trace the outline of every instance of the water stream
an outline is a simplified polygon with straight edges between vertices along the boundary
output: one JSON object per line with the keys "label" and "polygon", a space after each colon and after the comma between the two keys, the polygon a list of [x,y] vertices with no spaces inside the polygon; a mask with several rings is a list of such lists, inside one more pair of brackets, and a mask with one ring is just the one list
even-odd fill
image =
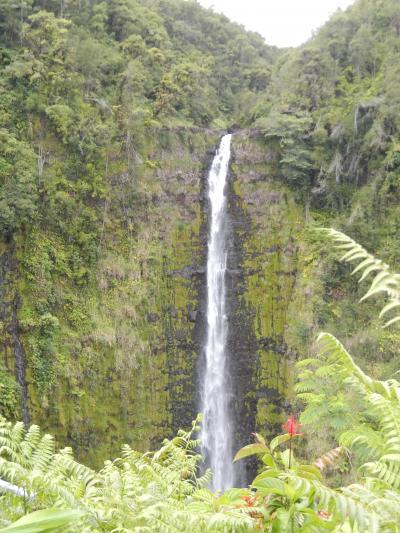
{"label": "water stream", "polygon": [[208,190],[210,206],[210,222],[208,242],[207,271],[207,334],[205,350],[206,361],[202,387],[202,405],[203,419],[201,436],[202,452],[205,457],[207,466],[211,468],[213,474],[211,490],[224,490],[235,485],[235,477],[232,463],[233,453],[233,422],[230,410],[231,387],[230,386],[227,345],[228,323],[226,312],[226,290],[227,240],[227,203],[225,193],[230,156],[231,134],[227,134],[222,139],[218,150],[214,158],[208,177]]}

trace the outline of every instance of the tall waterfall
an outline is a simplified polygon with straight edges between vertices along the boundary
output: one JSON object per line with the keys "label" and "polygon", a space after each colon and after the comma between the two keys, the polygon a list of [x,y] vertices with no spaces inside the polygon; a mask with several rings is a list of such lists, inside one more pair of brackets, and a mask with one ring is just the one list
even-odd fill
{"label": "tall waterfall", "polygon": [[227,212],[225,190],[230,156],[231,134],[227,134],[222,139],[218,150],[214,158],[208,177],[209,198],[211,211],[211,219],[209,232],[207,266],[207,339],[205,349],[206,363],[203,376],[202,399],[203,422],[201,435],[202,451],[213,474],[212,485],[212,490],[224,490],[233,486],[235,482],[232,462],[233,456],[233,423],[229,407],[231,391],[227,365],[228,354],[227,349],[227,340],[228,326],[226,312],[226,276],[227,254],[227,237],[226,218]]}

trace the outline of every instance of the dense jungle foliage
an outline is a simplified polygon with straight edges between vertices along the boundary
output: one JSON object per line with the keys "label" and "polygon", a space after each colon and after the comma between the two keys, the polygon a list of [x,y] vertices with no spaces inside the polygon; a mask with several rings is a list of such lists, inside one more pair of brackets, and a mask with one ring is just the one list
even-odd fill
{"label": "dense jungle foliage", "polygon": [[[399,0],[356,0],[349,10],[337,12],[307,43],[296,49],[279,50],[265,44],[262,38],[191,0],[1,0],[0,5],[0,389],[0,477],[25,490],[23,497],[6,492],[0,500],[2,526],[38,509],[51,509],[31,518],[43,523],[30,531],[53,531],[58,526],[75,531],[258,531],[399,531],[399,384],[393,379],[400,363],[398,321],[382,329],[380,297],[357,303],[366,291],[338,260],[338,252],[314,226],[338,227],[383,261],[379,263],[340,233],[332,234],[369,275],[380,273],[374,288],[388,295],[387,322],[396,318],[398,272],[400,223],[400,11]],[[206,488],[210,473],[199,478],[195,430],[172,437],[178,427],[188,427],[198,409],[192,393],[196,358],[205,226],[203,175],[220,136],[228,128],[234,129],[233,198],[247,223],[241,231],[244,286],[240,309],[252,319],[257,348],[252,394],[245,394],[257,443],[241,454],[259,453],[264,465],[250,487],[215,496]],[[291,430],[271,441],[288,414],[303,411],[304,437]],[[55,440],[16,422],[22,419],[27,427],[33,422],[56,436]],[[69,449],[56,453],[55,449],[73,443],[79,462],[73,459]],[[119,453],[121,442],[129,442],[120,459],[102,462]],[[29,531],[27,523],[20,525],[6,531]],[[314,342],[319,331],[329,331]]]}
{"label": "dense jungle foliage", "polygon": [[[160,347],[160,338],[171,337],[169,322],[182,322],[172,306],[176,298],[166,273],[181,268],[193,250],[180,251],[178,241],[189,240],[201,223],[187,184],[184,196],[177,190],[181,180],[201,170],[206,152],[214,148],[220,134],[269,82],[275,49],[264,44],[261,36],[247,33],[224,17],[202,9],[196,2],[140,2],[135,0],[58,2],[6,2],[0,4],[1,205],[0,228],[2,239],[2,346],[5,366],[13,372],[16,338],[21,354],[16,366],[17,386],[3,368],[1,410],[5,414],[15,413],[22,401],[22,416],[26,422],[32,417],[50,428],[58,425],[61,438],[76,442],[91,456],[94,438],[102,461],[115,443],[122,418],[128,421],[132,403],[141,402],[130,437],[148,444],[159,441],[172,424],[164,406],[166,385],[160,375],[166,363],[157,360],[157,354],[175,345],[174,339]],[[140,365],[147,376],[138,379],[137,394],[130,382]],[[104,383],[119,383],[104,398]],[[101,404],[112,405],[112,414],[105,417]],[[160,401],[154,400],[154,382],[158,383]],[[103,373],[96,388],[92,377]],[[185,309],[189,295],[179,296]]]}
{"label": "dense jungle foliage", "polygon": [[[195,2],[141,2],[134,0],[120,0],[105,2],[7,2],[0,5],[1,53],[1,131],[2,181],[0,230],[4,241],[15,243],[23,249],[22,266],[32,308],[25,308],[21,322],[34,380],[42,393],[47,392],[55,377],[55,356],[62,349],[58,339],[61,330],[79,327],[82,333],[89,333],[88,310],[78,294],[95,282],[93,275],[107,222],[108,199],[115,180],[133,180],[138,162],[156,168],[157,161],[142,161],[146,132],[166,126],[170,128],[189,126],[224,128],[232,122],[243,102],[251,102],[255,93],[264,90],[269,82],[272,60],[276,54],[258,35],[249,34],[223,17],[204,10]],[[117,199],[124,221],[113,220],[115,227],[119,223],[136,233],[150,192],[131,186],[130,197]],[[55,288],[52,282],[54,275],[62,278],[62,287]],[[121,151],[125,153],[127,166],[117,161]],[[69,338],[67,344],[72,343],[63,356],[69,356],[74,341]]]}
{"label": "dense jungle foliage", "polygon": [[[340,445],[309,464],[296,460],[294,450],[301,452],[301,426],[292,415],[283,426],[285,433],[274,438],[268,445],[262,436],[255,434],[256,443],[245,446],[236,454],[235,461],[254,455],[262,457],[263,468],[248,488],[233,488],[222,494],[213,494],[206,486],[212,474],[209,470],[202,477],[198,477],[198,467],[203,458],[196,453],[199,442],[193,439],[193,433],[199,429],[195,421],[189,434],[182,431],[173,440],[165,440],[158,452],[141,454],[124,445],[121,458],[105,462],[99,473],[76,462],[69,447],[55,454],[54,439],[49,435],[42,436],[37,425],[25,431],[22,422],[13,425],[2,418],[0,422],[1,456],[0,475],[9,480],[0,501],[3,523],[24,516],[0,531],[99,531],[195,531],[248,532],[252,531],[291,532],[375,532],[400,530],[400,434],[399,429],[400,403],[400,383],[394,379],[383,381],[372,379],[357,366],[342,344],[331,334],[321,333],[317,341],[319,357],[303,360],[299,365],[303,370],[298,384],[299,396],[307,405],[302,417],[308,420],[307,427],[324,422],[323,418],[329,410],[329,421],[336,430]],[[393,314],[386,327],[400,320],[400,275],[391,272],[390,268],[344,234],[331,229],[329,233],[345,253],[343,260],[358,263],[353,272],[361,272],[361,281],[374,273],[372,284],[363,299],[382,293],[389,299],[380,315]],[[354,479],[349,486],[332,488],[332,474],[340,464],[353,471]],[[345,401],[341,407],[333,394],[339,389]],[[351,407],[345,417],[342,411],[346,402]]]}

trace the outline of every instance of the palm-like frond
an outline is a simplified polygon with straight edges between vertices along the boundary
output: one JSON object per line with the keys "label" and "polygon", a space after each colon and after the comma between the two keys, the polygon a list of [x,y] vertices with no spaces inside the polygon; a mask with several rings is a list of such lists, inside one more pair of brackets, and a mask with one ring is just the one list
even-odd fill
{"label": "palm-like frond", "polygon": [[373,379],[366,375],[354,362],[342,344],[334,337],[327,333],[321,333],[317,340],[321,349],[320,354],[328,363],[334,360],[339,367],[338,377],[349,387],[353,387],[363,395],[371,419],[376,427],[377,431],[366,423],[357,427],[357,431],[345,432],[341,438],[341,442],[352,447],[358,446],[362,448],[365,456],[373,456],[377,461],[367,463],[364,467],[370,475],[375,475],[394,488],[399,488],[400,482],[400,385],[396,380],[382,381]]}
{"label": "palm-like frond", "polygon": [[353,359],[341,342],[332,335],[328,333],[323,332],[318,335],[317,340],[319,351],[319,356],[324,359],[325,362],[335,364],[336,366],[336,371],[340,372],[343,378],[355,379],[361,384],[366,387],[370,387],[373,381],[369,376],[365,374],[359,366],[355,364]]}
{"label": "palm-like frond", "polygon": [[[359,531],[400,532],[400,384],[395,378],[384,381],[370,378],[355,362],[341,342],[329,333],[321,333],[317,339],[317,357],[309,358],[299,363],[300,373],[297,387],[298,395],[307,405],[301,419],[304,423],[317,422],[318,417],[329,423],[340,443],[357,454],[358,463],[363,463],[359,469],[360,482],[334,491],[324,486],[320,480],[304,479],[296,480],[308,494],[314,490],[315,497],[329,505],[341,516],[342,522],[335,531]],[[360,283],[373,273],[372,283],[362,300],[380,293],[386,295],[389,301],[380,312],[381,317],[391,312],[391,317],[386,326],[399,322],[400,316],[393,314],[400,306],[400,275],[391,271],[390,267],[367,252],[364,248],[342,233],[335,230],[325,230],[341,249],[346,251],[341,260],[358,263],[352,274],[361,273]],[[348,417],[347,426],[341,429],[331,421],[337,414]]]}
{"label": "palm-like frond", "polygon": [[351,524],[356,524],[360,529],[360,531],[367,531],[371,533],[379,533],[379,518],[373,509],[369,509],[367,505],[353,494],[345,489],[335,490],[328,487],[322,482],[316,479],[307,479],[289,474],[289,478],[296,488],[306,494],[312,494],[315,501],[319,502],[319,506],[331,512],[340,516],[342,521],[349,520]]}
{"label": "palm-like frond", "polygon": [[363,297],[361,301],[379,293],[384,293],[388,298],[388,302],[380,312],[380,318],[391,312],[391,318],[386,322],[385,327],[389,326],[400,321],[400,315],[392,312],[399,309],[400,305],[400,274],[392,272],[391,268],[384,262],[376,258],[358,243],[343,233],[333,229],[323,229],[337,244],[338,249],[345,250],[345,254],[341,257],[341,261],[352,262],[358,261],[358,265],[353,269],[352,274],[361,273],[360,283],[373,273],[374,277],[369,289]]}

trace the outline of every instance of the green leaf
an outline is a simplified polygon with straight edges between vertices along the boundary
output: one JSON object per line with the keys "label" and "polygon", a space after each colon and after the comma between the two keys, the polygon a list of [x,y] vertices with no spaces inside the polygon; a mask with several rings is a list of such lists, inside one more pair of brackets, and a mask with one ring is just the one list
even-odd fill
{"label": "green leaf", "polygon": [[268,447],[264,445],[256,443],[245,446],[238,451],[234,458],[233,462],[235,462],[246,457],[258,454],[264,454],[269,451]]}
{"label": "green leaf", "polygon": [[285,483],[279,479],[272,477],[264,478],[257,481],[257,477],[254,481],[252,485],[261,493],[261,495],[275,494],[283,496],[286,494],[286,490]]}
{"label": "green leaf", "polygon": [[0,530],[0,532],[15,533],[38,533],[54,531],[57,528],[63,527],[80,518],[85,514],[81,511],[77,510],[51,509],[43,509],[24,516],[9,526]]}
{"label": "green leaf", "polygon": [[396,307],[398,307],[400,306],[400,302],[399,300],[395,300],[393,301],[392,301],[385,306],[380,313],[379,317],[381,318],[382,316],[388,312]]}
{"label": "green leaf", "polygon": [[271,468],[275,468],[276,466],[276,464],[271,454],[267,453],[262,457],[262,461],[263,463]]}
{"label": "green leaf", "polygon": [[385,322],[384,328],[386,328],[395,323],[399,321],[400,321],[400,316],[397,316],[387,322],[386,324]]}
{"label": "green leaf", "polygon": [[322,479],[322,475],[320,470],[317,466],[311,465],[300,465],[296,468],[297,474],[308,479],[316,479],[320,480]]}
{"label": "green leaf", "polygon": [[261,444],[262,445],[267,446],[265,439],[258,433],[254,433],[255,441],[257,444]]}
{"label": "green leaf", "polygon": [[365,260],[358,264],[355,268],[351,273],[351,275],[355,275],[354,274],[370,265],[375,263],[375,259],[371,256],[369,255]]}
{"label": "green leaf", "polygon": [[356,247],[352,249],[341,257],[339,261],[349,261],[354,258],[354,259],[358,258],[365,257],[365,253],[362,252],[362,248],[360,246],[356,246]]}
{"label": "green leaf", "polygon": [[269,470],[265,470],[258,475],[253,481],[253,485],[266,478],[277,478],[281,473],[281,471],[277,469],[267,469]]}
{"label": "green leaf", "polygon": [[288,441],[292,437],[288,434],[284,434],[282,435],[278,435],[278,436],[271,440],[270,445],[271,452],[273,452],[277,446],[278,446],[283,443]]}
{"label": "green leaf", "polygon": [[292,467],[293,466],[295,465],[295,461],[293,451],[286,449],[281,454],[281,459],[286,469],[288,469],[290,463]]}
{"label": "green leaf", "polygon": [[361,283],[371,272],[382,269],[381,268],[381,265],[377,265],[375,262],[374,264],[365,269],[360,279],[359,278],[359,283]]}

